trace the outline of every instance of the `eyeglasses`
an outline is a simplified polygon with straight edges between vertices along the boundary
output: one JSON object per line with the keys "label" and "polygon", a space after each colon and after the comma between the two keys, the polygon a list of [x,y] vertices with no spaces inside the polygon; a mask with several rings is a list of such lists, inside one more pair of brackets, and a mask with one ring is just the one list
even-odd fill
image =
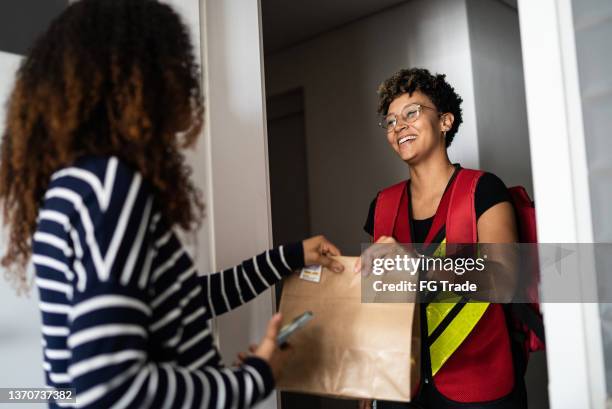
{"label": "eyeglasses", "polygon": [[[411,104],[404,107],[400,113],[399,117],[394,114],[388,115],[381,120],[378,125],[389,133],[394,130],[399,120],[406,124],[414,123],[420,116],[422,109],[425,108],[437,111],[437,109],[423,105],[419,104]],[[442,115],[441,113],[438,113],[438,117]]]}

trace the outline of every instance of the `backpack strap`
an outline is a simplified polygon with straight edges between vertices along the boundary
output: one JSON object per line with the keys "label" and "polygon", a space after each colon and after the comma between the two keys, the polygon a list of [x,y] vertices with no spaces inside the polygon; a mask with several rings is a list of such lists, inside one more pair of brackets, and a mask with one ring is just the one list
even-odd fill
{"label": "backpack strap", "polygon": [[446,223],[446,233],[447,243],[460,244],[477,243],[478,239],[477,230],[477,221],[475,207],[475,192],[478,181],[484,172],[479,170],[465,169],[460,169],[452,188]]}
{"label": "backpack strap", "polygon": [[[387,188],[381,191],[377,196],[374,218],[374,241],[383,236],[394,237],[398,242],[407,243],[411,241],[410,224],[408,218],[408,209],[409,203],[407,191],[407,181],[403,181]],[[401,209],[406,209],[406,211],[401,211]]]}

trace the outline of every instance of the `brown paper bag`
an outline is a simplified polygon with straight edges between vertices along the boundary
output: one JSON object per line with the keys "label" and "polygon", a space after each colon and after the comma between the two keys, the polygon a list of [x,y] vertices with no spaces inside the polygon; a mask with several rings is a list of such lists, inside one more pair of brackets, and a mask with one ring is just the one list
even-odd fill
{"label": "brown paper bag", "polygon": [[361,303],[361,275],[353,272],[355,257],[338,257],[345,267],[343,274],[323,269],[319,283],[303,280],[296,273],[284,281],[280,307],[286,324],[305,311],[312,311],[315,317],[304,327],[293,334],[289,339],[294,351],[277,384],[279,390],[316,394],[347,398],[370,398],[405,402],[410,400],[411,393],[419,379],[419,367],[418,363],[420,340],[415,303]]}

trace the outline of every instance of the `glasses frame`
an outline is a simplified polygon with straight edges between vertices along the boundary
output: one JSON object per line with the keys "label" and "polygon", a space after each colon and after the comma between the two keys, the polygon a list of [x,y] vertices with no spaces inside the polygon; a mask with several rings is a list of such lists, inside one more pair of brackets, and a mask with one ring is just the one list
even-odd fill
{"label": "glasses frame", "polygon": [[[439,118],[444,114],[439,112],[436,108],[431,107],[421,104],[414,103],[404,106],[400,112],[400,119],[394,114],[384,116],[378,124],[378,126],[384,129],[389,133],[395,130],[401,117],[404,124],[410,124],[416,122],[420,116],[423,108],[426,108],[437,112]],[[411,120],[407,120],[407,115],[403,115],[407,108],[411,107],[416,107],[417,115]],[[385,126],[384,123],[389,117],[393,117],[394,121],[392,127]]]}

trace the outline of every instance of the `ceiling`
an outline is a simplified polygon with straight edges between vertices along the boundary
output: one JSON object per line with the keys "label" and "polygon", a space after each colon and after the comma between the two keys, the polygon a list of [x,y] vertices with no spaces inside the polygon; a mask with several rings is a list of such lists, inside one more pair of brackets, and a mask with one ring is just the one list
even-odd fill
{"label": "ceiling", "polygon": [[264,44],[264,49],[266,54],[272,53],[340,26],[381,11],[399,4],[406,2],[406,0],[310,0],[306,1],[286,0],[261,0]]}
{"label": "ceiling", "polygon": [[[288,0],[261,0],[264,44],[264,53],[270,54],[343,25],[411,0],[310,0],[306,1]],[[500,1],[513,9],[517,9],[517,0],[489,0],[493,1]]]}

